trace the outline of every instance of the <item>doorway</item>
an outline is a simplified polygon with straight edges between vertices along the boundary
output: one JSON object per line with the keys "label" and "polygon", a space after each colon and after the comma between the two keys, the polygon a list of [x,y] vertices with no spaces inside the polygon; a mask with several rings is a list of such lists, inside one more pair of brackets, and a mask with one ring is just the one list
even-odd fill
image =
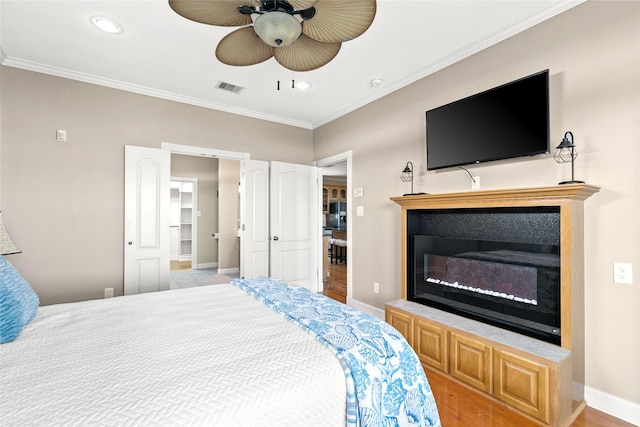
{"label": "doorway", "polygon": [[[125,290],[127,294],[169,289],[170,245],[169,234],[171,155],[176,154],[232,160],[244,160],[243,167],[250,162],[258,162],[249,159],[249,154],[164,143],[160,149],[125,145]],[[318,171],[317,167],[275,162],[270,162],[272,176],[269,191],[261,193],[269,196],[271,211],[269,215],[271,222],[268,228],[275,233],[270,240],[277,241],[276,254],[271,261],[278,262],[285,258],[278,251],[299,257],[285,265],[289,267],[281,279],[287,281],[303,281],[317,293],[322,283],[319,272],[321,219]],[[289,241],[299,241],[296,237],[301,232],[309,242],[308,247],[302,249],[288,248]],[[253,213],[242,203],[242,213]],[[302,271],[291,266],[308,266]],[[140,263],[140,258],[147,255],[146,263]],[[292,270],[296,276],[292,279],[289,275]],[[244,236],[245,223],[241,227]],[[250,240],[242,237],[241,242]],[[252,222],[254,217],[250,217],[248,223]],[[296,223],[294,229],[289,226]],[[238,230],[237,237],[242,233]]]}
{"label": "doorway", "polygon": [[198,263],[197,251],[198,243],[198,179],[190,177],[178,177],[172,176],[170,183],[170,254],[171,270],[188,270]]}
{"label": "doorway", "polygon": [[[324,218],[323,237],[321,241],[321,253],[323,253],[323,266],[324,294],[345,303],[349,304],[352,293],[352,261],[353,245],[352,228],[352,150],[316,161],[315,165],[322,168],[322,176],[323,188],[327,190],[327,197],[325,201],[323,189],[323,213]],[[346,204],[346,215],[342,215],[342,211],[331,214],[331,204],[333,196],[333,190],[337,190],[336,201],[342,210]],[[339,215],[335,222],[331,215]],[[344,193],[341,188],[345,188]]]}
{"label": "doorway", "polygon": [[[244,157],[244,153],[231,153],[203,148],[177,145],[163,143],[162,148],[171,151],[171,176],[189,177],[194,180],[197,191],[193,198],[194,202],[192,210],[193,222],[197,228],[192,228],[192,265],[188,266],[189,260],[188,255],[176,253],[179,248],[172,247],[170,276],[172,289],[226,282],[239,276],[238,198],[238,186],[240,175],[240,160]],[[186,204],[180,213],[174,212],[172,216],[185,215],[190,205]],[[182,238],[187,238],[188,231],[181,227]],[[171,227],[171,233],[178,233],[178,227]],[[188,246],[187,242],[181,241],[179,245]],[[177,191],[173,190],[172,194],[174,198]],[[175,236],[172,240],[175,246]]]}

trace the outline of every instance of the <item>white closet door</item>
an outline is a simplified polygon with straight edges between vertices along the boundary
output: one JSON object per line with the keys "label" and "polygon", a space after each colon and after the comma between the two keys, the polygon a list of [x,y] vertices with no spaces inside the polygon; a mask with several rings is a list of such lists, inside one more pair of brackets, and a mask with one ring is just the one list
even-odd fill
{"label": "white closet door", "polygon": [[242,278],[251,279],[261,276],[269,276],[269,245],[270,241],[269,228],[269,162],[252,160],[242,160],[241,173],[241,256],[240,274]]}
{"label": "white closet door", "polygon": [[319,201],[318,167],[276,162],[271,162],[270,184],[271,242],[270,249],[271,263],[271,276],[287,282],[305,287],[313,292],[318,292],[320,278],[318,259],[319,241],[321,234],[319,219],[320,206]]}
{"label": "white closet door", "polygon": [[310,166],[283,163],[248,160],[242,161],[241,183],[242,210],[241,217],[242,228],[241,243],[241,277],[249,279],[263,275],[279,279],[305,287],[314,292],[318,292],[321,284],[321,276],[319,270],[319,240],[321,236],[320,203],[318,168]]}
{"label": "white closet door", "polygon": [[125,224],[124,247],[124,295],[169,289],[170,249],[169,231],[170,203],[170,152],[166,150],[132,146],[125,146]]}

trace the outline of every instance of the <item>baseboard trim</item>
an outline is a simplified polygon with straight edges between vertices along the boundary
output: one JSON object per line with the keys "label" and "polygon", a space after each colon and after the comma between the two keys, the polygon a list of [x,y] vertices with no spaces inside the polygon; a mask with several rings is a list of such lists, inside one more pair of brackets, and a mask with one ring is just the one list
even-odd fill
{"label": "baseboard trim", "polygon": [[385,320],[385,311],[376,307],[367,304],[351,298],[347,295],[347,304],[361,311],[372,315],[380,319]]}
{"label": "baseboard trim", "polygon": [[218,274],[239,274],[239,268],[227,268],[225,269],[218,269]]}
{"label": "baseboard trim", "polygon": [[211,262],[209,263],[201,263],[197,264],[197,269],[216,268],[218,267],[218,262]]}
{"label": "baseboard trim", "polygon": [[590,387],[585,387],[585,400],[588,406],[597,410],[605,413],[637,426],[640,426],[640,405]]}

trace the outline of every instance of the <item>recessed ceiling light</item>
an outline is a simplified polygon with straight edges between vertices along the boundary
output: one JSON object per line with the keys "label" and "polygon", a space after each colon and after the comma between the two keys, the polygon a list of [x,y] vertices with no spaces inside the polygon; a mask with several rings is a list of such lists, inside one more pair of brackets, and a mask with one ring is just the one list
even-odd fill
{"label": "recessed ceiling light", "polygon": [[123,31],[122,30],[121,27],[115,22],[111,19],[99,16],[91,17],[91,22],[94,26],[103,31],[112,34],[117,34]]}
{"label": "recessed ceiling light", "polygon": [[381,78],[375,78],[370,81],[370,85],[373,87],[376,87],[383,83],[383,79]]}
{"label": "recessed ceiling light", "polygon": [[303,90],[309,89],[312,85],[310,82],[302,80],[296,80],[295,83],[295,88]]}

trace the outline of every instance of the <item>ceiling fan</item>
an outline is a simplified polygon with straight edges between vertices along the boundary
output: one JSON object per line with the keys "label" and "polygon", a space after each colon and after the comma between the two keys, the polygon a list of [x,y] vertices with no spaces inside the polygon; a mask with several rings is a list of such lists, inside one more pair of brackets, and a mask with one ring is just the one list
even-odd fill
{"label": "ceiling fan", "polygon": [[170,7],[181,16],[200,23],[219,26],[244,26],[223,37],[216,49],[216,57],[225,64],[237,66],[255,65],[272,57],[285,68],[295,71],[308,71],[319,68],[332,60],[338,53],[343,42],[356,38],[365,32],[373,21],[376,11],[376,0],[370,0],[210,0],[169,0]]}

